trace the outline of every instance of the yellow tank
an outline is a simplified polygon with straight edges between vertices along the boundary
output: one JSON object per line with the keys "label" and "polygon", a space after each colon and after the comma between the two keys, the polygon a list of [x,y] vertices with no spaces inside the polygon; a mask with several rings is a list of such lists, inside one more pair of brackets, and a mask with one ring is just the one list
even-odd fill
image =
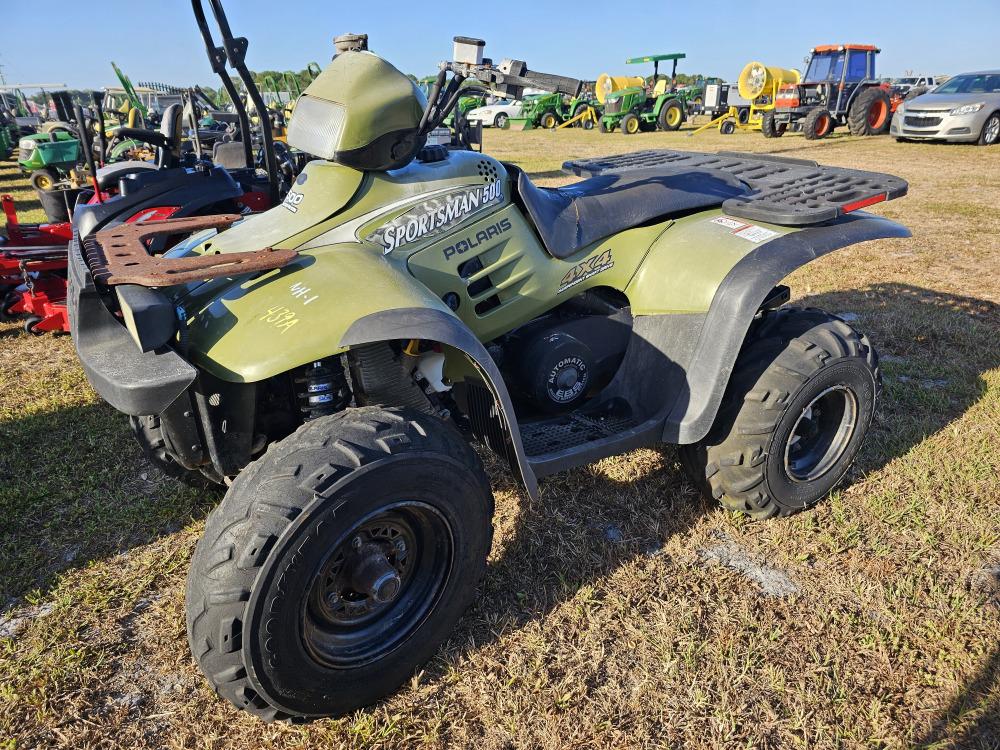
{"label": "yellow tank", "polygon": [[738,80],[738,90],[741,97],[752,101],[764,94],[772,91],[782,84],[797,84],[800,80],[800,74],[797,70],[766,66],[756,60],[747,64],[742,71]]}
{"label": "yellow tank", "polygon": [[645,83],[645,79],[640,76],[611,76],[603,72],[598,78],[595,87],[595,94],[597,99],[600,104],[604,104],[607,95],[619,90],[632,87],[642,87]]}

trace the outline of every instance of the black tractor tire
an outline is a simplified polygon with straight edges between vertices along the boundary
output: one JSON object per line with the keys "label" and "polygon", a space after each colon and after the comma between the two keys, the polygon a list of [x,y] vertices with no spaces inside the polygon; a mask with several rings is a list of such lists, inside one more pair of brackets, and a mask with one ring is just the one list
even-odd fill
{"label": "black tractor tire", "polygon": [[924,94],[928,92],[931,88],[930,86],[915,86],[908,90],[904,97],[903,96],[904,101],[908,101]]}
{"label": "black tractor tire", "polygon": [[781,137],[785,134],[788,124],[783,122],[777,123],[773,112],[768,111],[762,115],[761,124],[761,132],[765,138],[777,138]]}
{"label": "black tractor tire", "polygon": [[32,172],[29,179],[31,185],[35,190],[48,192],[54,189],[59,180],[58,174],[52,168],[42,168]]}
{"label": "black tractor tire", "polygon": [[725,135],[731,135],[735,133],[737,128],[736,121],[734,118],[727,118],[720,124],[719,129],[720,134]]}
{"label": "black tractor tire", "polygon": [[[685,119],[684,114],[684,109],[680,102],[676,99],[671,99],[664,102],[657,118],[657,124],[660,130],[669,132],[679,130]],[[669,120],[676,120],[672,125]]]}
{"label": "black tractor tire", "polygon": [[979,138],[977,144],[983,146],[995,145],[1000,143],[1000,109],[990,115],[985,121]]}
{"label": "black tractor tire", "polygon": [[888,130],[892,117],[890,99],[888,93],[878,86],[871,86],[858,94],[851,106],[848,116],[848,126],[852,135],[861,136],[869,136],[882,134]]}
{"label": "black tractor tire", "polygon": [[834,127],[832,116],[829,111],[821,107],[817,107],[808,112],[803,121],[802,129],[806,140],[815,140],[823,138],[833,131]]}
{"label": "black tractor tire", "polygon": [[7,291],[3,295],[0,305],[0,322],[10,322],[18,319],[22,316],[13,312],[12,307],[20,301],[21,295],[12,288],[6,287]]}
{"label": "black tractor tire", "polygon": [[159,416],[130,416],[129,420],[131,429],[145,456],[154,466],[164,474],[189,486],[198,489],[203,489],[223,483],[223,477],[214,477],[214,472],[207,470],[207,474],[200,471],[187,469],[176,461],[167,450]]}
{"label": "black tractor tire", "polygon": [[585,119],[581,121],[581,127],[585,130],[592,130],[594,127],[594,123],[592,119]]}
{"label": "black tractor tire", "polygon": [[642,126],[640,119],[635,113],[630,112],[620,119],[620,129],[623,135],[632,135],[641,132]]}
{"label": "black tractor tire", "polygon": [[36,328],[37,324],[43,320],[42,316],[35,315],[31,315],[23,320],[23,330],[30,335],[41,336],[46,332]]}
{"label": "black tractor tire", "polygon": [[737,118],[740,124],[743,125],[748,124],[750,116],[750,112],[749,108],[739,108],[738,111]]}
{"label": "black tractor tire", "polygon": [[[585,103],[579,103],[572,112],[571,117],[575,118],[583,114],[587,110],[589,105]],[[575,122],[574,126],[579,127],[583,127],[586,121],[582,119]]]}
{"label": "black tractor tire", "polygon": [[845,475],[861,447],[876,410],[882,388],[877,353],[867,338],[839,318],[817,309],[785,307],[767,313],[753,325],[737,361],[715,422],[703,441],[679,448],[681,463],[702,494],[719,501],[724,508],[744,514],[755,520],[788,515],[812,506],[827,495]]}
{"label": "black tractor tire", "polygon": [[559,123],[559,119],[557,113],[553,110],[546,110],[541,116],[539,120],[540,127],[544,129],[555,129]]}
{"label": "black tractor tire", "polygon": [[598,123],[598,128],[601,133],[608,133],[612,131],[613,127],[609,128],[604,119],[601,117]]}
{"label": "black tractor tire", "polygon": [[193,556],[186,591],[188,639],[195,658],[217,695],[264,720],[340,715],[377,701],[395,690],[435,653],[474,598],[491,545],[494,502],[489,483],[477,455],[456,430],[437,418],[410,410],[363,406],[313,420],[270,448],[236,478],[220,505],[212,512]]}
{"label": "black tractor tire", "polygon": [[502,129],[506,128],[509,120],[509,116],[505,113],[501,112],[496,115],[493,123],[494,127],[498,129]]}

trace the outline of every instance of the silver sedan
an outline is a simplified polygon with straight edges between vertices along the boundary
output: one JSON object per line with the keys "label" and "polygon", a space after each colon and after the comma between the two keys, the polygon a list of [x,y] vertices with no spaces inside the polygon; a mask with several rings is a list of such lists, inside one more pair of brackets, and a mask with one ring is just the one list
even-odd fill
{"label": "silver sedan", "polygon": [[894,115],[889,133],[899,140],[943,140],[953,142],[973,142],[986,146],[1000,143],[1000,70],[959,74],[931,91],[901,103]]}

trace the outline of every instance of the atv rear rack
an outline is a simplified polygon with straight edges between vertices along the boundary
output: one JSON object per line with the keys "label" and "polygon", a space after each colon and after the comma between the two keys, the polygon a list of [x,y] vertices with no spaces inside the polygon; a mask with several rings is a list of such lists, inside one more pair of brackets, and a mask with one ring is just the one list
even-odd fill
{"label": "atv rear rack", "polygon": [[158,235],[186,234],[207,229],[225,229],[244,217],[237,214],[219,214],[209,216],[180,218],[120,225],[97,233],[95,245],[88,248],[87,258],[94,280],[107,285],[131,284],[147,287],[160,287],[270,270],[285,266],[298,255],[295,250],[266,248],[254,251],[230,253],[219,253],[178,257],[151,256],[143,242]]}
{"label": "atv rear rack", "polygon": [[887,174],[820,165],[816,162],[757,154],[722,152],[716,154],[666,150],[647,150],[626,154],[565,162],[562,170],[578,176],[590,177],[629,171],[661,168],[673,172],[689,169],[699,171],[714,170],[728,173],[748,185],[750,192],[743,196],[726,199],[720,205],[727,214],[745,219],[789,226],[806,226],[830,221],[853,211],[884,201],[901,197],[907,193],[908,186],[906,180]]}

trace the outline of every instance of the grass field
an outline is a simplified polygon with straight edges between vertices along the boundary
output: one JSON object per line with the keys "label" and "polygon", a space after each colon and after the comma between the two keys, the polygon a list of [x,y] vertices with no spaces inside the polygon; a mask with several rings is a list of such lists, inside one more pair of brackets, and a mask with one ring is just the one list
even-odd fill
{"label": "grass field", "polygon": [[[679,470],[674,449],[641,450],[545,480],[537,503],[522,495],[499,464],[490,465],[497,501],[495,544],[478,602],[431,663],[385,703],[340,719],[297,725],[263,725],[216,698],[194,667],[184,632],[183,587],[190,553],[218,494],[200,494],[172,483],[143,461],[123,417],[99,401],[86,382],[67,337],[30,338],[15,324],[0,325],[0,748],[456,747],[503,748],[744,747],[1000,747],[1000,162],[1000,148],[913,144],[839,136],[815,143],[794,134],[773,142],[756,135],[611,134],[577,131],[487,132],[486,151],[521,165],[543,184],[560,184],[563,159],[650,147],[761,151],[898,174],[910,181],[910,195],[876,210],[911,227],[913,239],[865,243],[827,256],[790,277],[794,300],[844,314],[871,336],[883,356],[886,389],[881,417],[849,481],[819,508],[788,519],[751,524],[699,498]],[[0,189],[38,209],[11,163],[0,167]]]}

